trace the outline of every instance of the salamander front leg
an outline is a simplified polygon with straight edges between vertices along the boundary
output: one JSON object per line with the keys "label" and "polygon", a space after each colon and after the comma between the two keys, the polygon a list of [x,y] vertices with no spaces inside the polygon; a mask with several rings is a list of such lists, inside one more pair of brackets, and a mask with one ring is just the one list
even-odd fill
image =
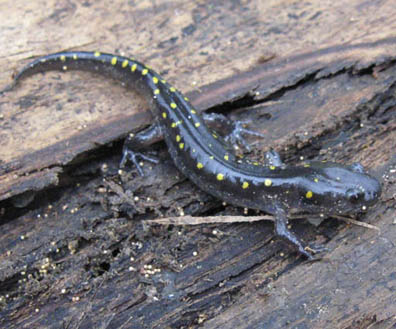
{"label": "salamander front leg", "polygon": [[136,167],[140,175],[144,177],[144,173],[139,162],[138,158],[154,163],[158,163],[158,159],[154,157],[145,155],[143,153],[135,151],[144,148],[162,139],[163,137],[160,127],[156,124],[155,124],[142,131],[137,134],[130,134],[124,143],[123,150],[123,154],[122,158],[120,162],[120,167],[123,168],[129,159]]}
{"label": "salamander front leg", "polygon": [[315,254],[321,252],[326,249],[322,247],[314,248],[304,246],[302,242],[294,233],[289,230],[287,226],[288,224],[288,220],[285,211],[278,207],[275,216],[275,231],[276,235],[285,240],[293,245],[297,248],[298,252],[306,257],[310,260],[314,259],[313,255],[307,250],[311,251]]}
{"label": "salamander front leg", "polygon": [[258,132],[251,130],[245,128],[246,125],[250,123],[249,121],[233,121],[221,114],[215,113],[204,113],[203,118],[208,126],[217,131],[221,131],[224,136],[224,140],[232,145],[239,144],[241,145],[249,151],[250,147],[243,136],[244,134],[249,135],[260,137],[264,137],[264,135]]}

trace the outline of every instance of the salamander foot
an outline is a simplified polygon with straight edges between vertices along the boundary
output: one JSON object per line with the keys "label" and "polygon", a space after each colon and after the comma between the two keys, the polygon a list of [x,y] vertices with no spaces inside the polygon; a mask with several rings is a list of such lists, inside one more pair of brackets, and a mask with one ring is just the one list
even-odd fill
{"label": "salamander foot", "polygon": [[140,164],[139,163],[138,158],[157,164],[159,161],[157,158],[145,155],[139,152],[135,152],[129,149],[125,148],[124,149],[122,158],[120,162],[120,168],[124,168],[125,164],[129,160],[135,165],[138,171],[139,175],[144,176],[144,173],[142,168]]}
{"label": "salamander foot", "polygon": [[230,134],[229,134],[224,137],[225,141],[233,145],[238,144],[242,145],[246,150],[250,151],[251,149],[250,145],[249,144],[243,136],[244,135],[248,135],[260,137],[264,137],[264,134],[245,128],[250,122],[248,121],[233,121],[233,129]]}
{"label": "salamander foot", "polygon": [[264,137],[264,135],[260,133],[246,128],[247,125],[252,122],[248,120],[240,121],[233,121],[229,119],[225,116],[221,114],[217,113],[206,113],[202,115],[206,124],[216,131],[222,131],[223,140],[234,147],[238,144],[250,151],[250,147],[243,136],[244,134],[249,135],[261,137]]}

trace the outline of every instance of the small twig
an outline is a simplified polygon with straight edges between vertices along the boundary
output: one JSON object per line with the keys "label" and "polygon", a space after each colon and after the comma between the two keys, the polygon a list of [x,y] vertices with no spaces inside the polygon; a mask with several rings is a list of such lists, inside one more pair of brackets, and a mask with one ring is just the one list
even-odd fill
{"label": "small twig", "polygon": [[364,227],[370,229],[376,230],[376,231],[380,232],[380,228],[376,226],[363,222],[347,217],[346,217],[335,215],[330,216],[344,221],[351,224],[358,226]]}
{"label": "small twig", "polygon": [[[263,220],[274,221],[274,216],[266,215],[268,216],[216,216],[200,217],[186,216],[174,217],[160,218],[146,221],[146,223],[150,224],[171,225],[198,225],[202,224],[225,223],[233,223],[252,222],[259,221]],[[342,220],[348,223],[374,230],[380,231],[380,229],[373,225],[366,223],[350,218],[336,215],[332,215],[332,217]],[[297,217],[290,218],[292,219],[304,218],[299,216]]]}
{"label": "small twig", "polygon": [[118,328],[121,329],[122,329],[126,327],[127,324],[128,326],[128,324],[133,318],[132,314],[121,326],[121,327]]}
{"label": "small twig", "polygon": [[274,216],[214,216],[202,217],[184,216],[174,217],[161,218],[147,221],[147,223],[152,224],[170,225],[168,224],[177,225],[195,225],[217,223],[225,223],[248,222],[253,222],[257,221],[266,220],[274,221]]}

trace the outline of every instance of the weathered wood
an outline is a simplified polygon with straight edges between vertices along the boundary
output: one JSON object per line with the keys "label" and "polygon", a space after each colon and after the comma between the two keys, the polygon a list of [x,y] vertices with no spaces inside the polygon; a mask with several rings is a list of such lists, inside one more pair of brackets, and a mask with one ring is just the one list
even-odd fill
{"label": "weathered wood", "polygon": [[329,249],[323,262],[304,263],[282,243],[273,239],[272,223],[215,224],[196,227],[168,227],[146,225],[144,221],[162,216],[191,215],[242,215],[242,210],[227,206],[200,191],[178,173],[162,144],[154,146],[162,161],[160,165],[145,169],[148,176],[138,177],[134,168],[122,173],[118,171],[122,138],[130,131],[140,130],[153,120],[139,96],[97,76],[84,73],[50,73],[29,78],[16,90],[0,96],[0,216],[0,326],[12,328],[50,327],[83,328],[186,328],[202,326],[208,328],[366,328],[374,324],[389,328],[396,324],[395,285],[395,258],[396,132],[396,28],[394,3],[390,1],[380,2],[339,1],[335,4],[275,2],[163,2],[155,3],[114,1],[110,7],[101,3],[48,1],[45,9],[40,2],[28,3],[15,1],[0,5],[0,12],[10,13],[0,23],[0,43],[7,46],[0,49],[0,89],[10,82],[11,74],[27,62],[29,57],[67,49],[96,49],[133,55],[155,68],[189,96],[199,110],[214,109],[240,119],[252,119],[252,128],[266,133],[266,138],[255,141],[254,157],[261,158],[268,147],[275,147],[288,162],[296,163],[302,157],[361,163],[383,177],[383,194],[380,202],[363,219],[379,227],[381,232],[343,225],[332,219],[315,228],[304,221],[293,221],[293,227],[304,240],[325,243]]}

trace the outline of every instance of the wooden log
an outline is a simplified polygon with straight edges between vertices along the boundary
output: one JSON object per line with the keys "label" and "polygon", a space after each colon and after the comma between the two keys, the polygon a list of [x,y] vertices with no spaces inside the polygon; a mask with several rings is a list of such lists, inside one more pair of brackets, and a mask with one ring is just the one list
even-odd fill
{"label": "wooden log", "polygon": [[11,82],[11,75],[35,56],[66,49],[97,50],[132,55],[149,64],[188,95],[199,111],[216,110],[237,119],[251,119],[251,127],[266,134],[265,138],[254,141],[253,158],[260,159],[269,147],[277,149],[288,163],[297,163],[302,159],[323,159],[349,163],[359,161],[383,179],[383,194],[377,206],[361,218],[378,227],[380,231],[342,224],[335,219],[327,220],[315,228],[305,220],[292,222],[293,229],[306,241],[324,243],[329,249],[322,262],[307,263],[281,242],[273,238],[271,222],[185,226],[147,225],[150,219],[180,215],[211,216],[244,215],[244,210],[225,205],[202,192],[178,173],[162,144],[153,147],[159,154],[162,163],[151,168],[145,165],[146,177],[138,177],[134,168],[119,172],[122,137],[149,125],[153,118],[138,95],[102,78],[86,73],[50,73],[26,79],[18,89],[0,96],[0,327],[15,328],[47,327],[84,328],[280,328],[366,328],[374,325],[390,328],[396,324],[394,295],[396,259],[394,241],[395,233],[396,65],[395,11],[393,1],[367,3],[351,0],[334,3],[245,2],[239,3],[160,2],[156,3],[115,1],[110,4],[48,1],[45,8],[38,2],[7,2],[0,5],[0,12],[10,13],[1,21],[0,88]]}

